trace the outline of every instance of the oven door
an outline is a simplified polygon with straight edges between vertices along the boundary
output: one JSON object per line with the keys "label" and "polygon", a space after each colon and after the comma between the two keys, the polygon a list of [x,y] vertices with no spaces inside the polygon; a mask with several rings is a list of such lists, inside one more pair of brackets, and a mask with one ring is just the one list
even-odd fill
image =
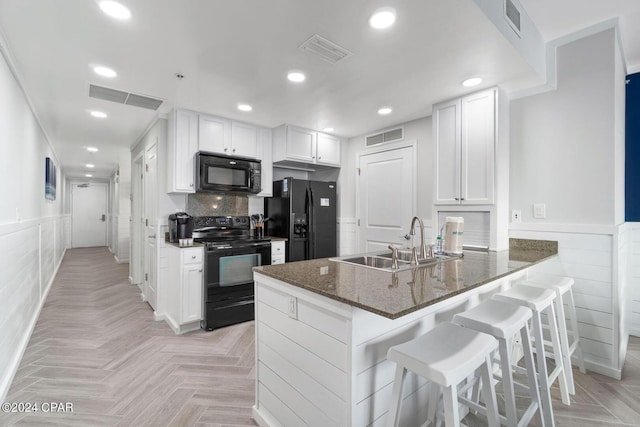
{"label": "oven door", "polygon": [[254,243],[247,243],[223,245],[207,248],[206,265],[206,284],[207,288],[231,289],[242,285],[253,284],[253,267],[263,265],[269,265],[271,262],[271,253],[270,242],[258,242]]}

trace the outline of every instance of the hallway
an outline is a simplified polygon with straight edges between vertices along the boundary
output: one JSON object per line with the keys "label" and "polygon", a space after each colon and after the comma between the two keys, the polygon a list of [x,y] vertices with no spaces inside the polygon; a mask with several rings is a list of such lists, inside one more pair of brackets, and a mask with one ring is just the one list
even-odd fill
{"label": "hallway", "polygon": [[128,264],[117,264],[106,248],[84,248],[68,250],[56,277],[7,398],[6,402],[42,402],[73,403],[73,413],[0,413],[0,425],[121,426],[154,426],[221,425],[254,426],[250,416],[254,398],[254,334],[253,321],[207,333],[198,331],[177,337],[164,322],[154,322],[151,308],[140,300],[140,290],[128,283]]}

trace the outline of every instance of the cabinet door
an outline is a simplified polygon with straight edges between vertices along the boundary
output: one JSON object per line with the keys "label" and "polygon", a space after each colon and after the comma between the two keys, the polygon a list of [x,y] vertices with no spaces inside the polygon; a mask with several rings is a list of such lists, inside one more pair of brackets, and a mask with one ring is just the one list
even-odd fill
{"label": "cabinet door", "polygon": [[254,158],[258,158],[258,130],[256,126],[237,122],[233,122],[232,125],[231,141],[232,139],[231,150],[231,155],[235,155]]}
{"label": "cabinet door", "polygon": [[174,162],[174,169],[173,185],[170,189],[170,192],[180,192],[191,193],[195,192],[194,156],[198,150],[197,116],[194,112],[182,110],[175,111],[175,126],[173,138],[175,138],[171,145],[173,149],[171,151],[172,159],[167,160]]}
{"label": "cabinet door", "polygon": [[460,194],[460,142],[461,104],[459,99],[434,106],[433,115],[433,130],[435,145],[434,167],[435,173],[434,204],[459,204]]}
{"label": "cabinet door", "polygon": [[310,163],[315,163],[316,149],[316,136],[317,132],[290,126],[287,126],[286,145],[286,157],[289,159],[302,161]]}
{"label": "cabinet door", "polygon": [[188,264],[183,267],[182,299],[181,306],[181,324],[201,320],[202,318],[202,310],[203,302],[202,298],[203,280],[203,269],[202,264]]}
{"label": "cabinet door", "polygon": [[199,115],[198,122],[198,126],[199,150],[207,152],[223,154],[231,154],[231,124],[229,120],[213,116]]}
{"label": "cabinet door", "polygon": [[316,151],[317,159],[317,163],[321,164],[336,165],[340,166],[340,141],[338,137],[318,132],[317,135],[317,146]]}
{"label": "cabinet door", "polygon": [[259,145],[258,156],[261,160],[261,176],[262,182],[261,187],[262,191],[257,196],[268,197],[272,196],[273,180],[273,160],[272,137],[272,130],[265,128],[259,128]]}
{"label": "cabinet door", "polygon": [[461,99],[461,111],[462,123],[461,130],[462,134],[461,151],[461,199],[463,204],[494,204],[494,167],[495,145],[495,90],[487,90]]}

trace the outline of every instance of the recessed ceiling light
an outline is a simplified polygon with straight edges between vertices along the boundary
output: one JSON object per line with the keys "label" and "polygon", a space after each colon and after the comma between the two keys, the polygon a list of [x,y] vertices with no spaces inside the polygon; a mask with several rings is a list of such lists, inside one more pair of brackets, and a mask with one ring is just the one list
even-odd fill
{"label": "recessed ceiling light", "polygon": [[383,107],[378,110],[378,114],[383,115],[387,115],[391,113],[392,112],[392,108],[390,107]]}
{"label": "recessed ceiling light", "polygon": [[113,70],[107,67],[101,66],[94,66],[93,69],[95,73],[101,76],[105,77],[112,78],[117,76],[117,73]]}
{"label": "recessed ceiling light", "polygon": [[94,147],[87,147],[86,150],[93,153],[99,151],[99,149]]}
{"label": "recessed ceiling light", "polygon": [[384,29],[389,27],[393,25],[396,19],[396,12],[394,8],[388,7],[377,9],[370,18],[369,23],[372,28],[379,29]]}
{"label": "recessed ceiling light", "polygon": [[93,175],[91,174],[85,174],[85,177],[93,177]]}
{"label": "recessed ceiling light", "polygon": [[306,78],[305,74],[299,71],[290,71],[287,76],[288,80],[289,80],[296,83],[303,82]]}
{"label": "recessed ceiling light", "polygon": [[131,18],[131,13],[129,9],[120,3],[113,1],[106,0],[100,2],[99,5],[100,9],[106,14],[116,19],[125,20]]}
{"label": "recessed ceiling light", "polygon": [[334,130],[334,128],[330,127],[327,127],[323,128],[323,131],[326,132],[333,132]]}
{"label": "recessed ceiling light", "polygon": [[93,168],[96,166],[93,164],[86,164],[85,166],[88,168]]}
{"label": "recessed ceiling light", "polygon": [[471,87],[479,85],[483,80],[482,78],[478,77],[471,77],[473,78],[469,78],[463,81],[461,84],[466,87]]}
{"label": "recessed ceiling light", "polygon": [[91,111],[90,113],[93,117],[100,118],[106,118],[107,116],[107,114],[103,112],[99,111]]}
{"label": "recessed ceiling light", "polygon": [[247,104],[238,104],[237,108],[241,111],[246,112],[252,111],[252,106]]}

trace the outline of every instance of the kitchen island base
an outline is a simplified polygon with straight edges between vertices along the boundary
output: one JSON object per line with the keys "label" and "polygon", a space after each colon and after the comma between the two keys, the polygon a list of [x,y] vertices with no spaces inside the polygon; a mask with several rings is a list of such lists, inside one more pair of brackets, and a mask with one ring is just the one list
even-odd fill
{"label": "kitchen island base", "polygon": [[[451,320],[454,315],[478,304],[496,293],[509,288],[512,282],[526,278],[528,270],[524,269],[393,319],[332,299],[259,273],[255,271],[256,331],[256,403],[253,410],[255,420],[262,426],[385,426],[390,402],[396,364],[386,360],[387,351],[392,346],[411,340],[433,328],[436,324]],[[427,381],[409,372],[405,381],[401,425],[421,425],[426,421]]]}

